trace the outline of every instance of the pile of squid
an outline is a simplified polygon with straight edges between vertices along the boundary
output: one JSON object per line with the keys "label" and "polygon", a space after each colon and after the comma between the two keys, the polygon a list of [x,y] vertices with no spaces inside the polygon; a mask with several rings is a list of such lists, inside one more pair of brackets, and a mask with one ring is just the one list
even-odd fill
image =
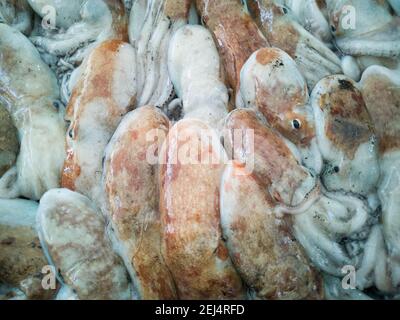
{"label": "pile of squid", "polygon": [[0,0],[0,299],[142,299],[146,300],[167,299],[399,299],[400,291],[400,1],[396,0],[77,0]]}

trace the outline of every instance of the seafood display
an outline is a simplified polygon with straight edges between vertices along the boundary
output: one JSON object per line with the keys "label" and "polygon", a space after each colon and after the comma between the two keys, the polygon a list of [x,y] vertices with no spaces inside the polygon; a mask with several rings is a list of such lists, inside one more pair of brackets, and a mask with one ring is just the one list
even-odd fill
{"label": "seafood display", "polygon": [[400,5],[398,0],[23,0],[0,0],[0,300],[341,300],[400,299]]}

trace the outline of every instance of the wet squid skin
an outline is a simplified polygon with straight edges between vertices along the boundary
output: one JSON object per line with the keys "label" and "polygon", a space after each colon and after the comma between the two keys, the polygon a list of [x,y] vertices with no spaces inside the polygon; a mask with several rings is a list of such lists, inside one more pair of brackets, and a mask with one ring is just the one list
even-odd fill
{"label": "wet squid skin", "polygon": [[18,199],[10,200],[0,199],[0,283],[9,286],[19,289],[23,294],[23,299],[52,299],[56,294],[58,288],[46,290],[42,287],[42,269],[48,264],[42,250],[36,227],[36,217],[38,206],[36,202]]}
{"label": "wet squid skin", "polygon": [[269,47],[269,43],[264,37],[256,24],[245,10],[240,0],[196,0],[196,4],[202,20],[212,33],[218,48],[225,70],[227,83],[236,95],[239,88],[240,71],[243,65],[251,54],[256,50],[265,47]]}
{"label": "wet squid skin", "polygon": [[81,193],[89,197],[100,206],[102,197],[101,185],[102,163],[105,149],[111,137],[124,115],[135,107],[136,99],[135,62],[135,52],[132,46],[119,40],[108,40],[96,47],[84,62],[82,75],[74,90],[66,112],[66,119],[71,122],[66,136],[67,148],[67,155],[64,165],[62,176],[62,186]]}
{"label": "wet squid skin", "polygon": [[0,177],[12,167],[15,163],[18,154],[19,148],[17,133],[16,129],[12,122],[11,116],[5,107],[0,104]]}
{"label": "wet squid skin", "polygon": [[172,99],[174,95],[174,88],[172,84],[168,70],[168,50],[171,38],[177,30],[188,22],[189,11],[191,0],[135,0],[130,14],[129,29],[129,38],[131,43],[135,48],[137,52],[137,71],[138,93],[138,102],[140,106],[149,105],[153,105],[159,107],[165,107]]}
{"label": "wet squid skin", "polygon": [[227,240],[227,245],[233,261],[240,274],[248,286],[255,291],[256,297],[262,299],[323,299],[324,295],[321,276],[313,269],[301,247],[292,235],[289,219],[285,218],[281,219],[276,217],[274,213],[275,202],[265,190],[265,183],[246,171],[242,163],[234,161],[228,164],[222,179],[221,188],[221,220],[224,236]]}
{"label": "wet squid skin", "polygon": [[211,34],[207,29],[201,26],[191,26],[184,26],[177,30],[172,39],[169,47],[168,64],[169,70],[177,95],[181,100],[184,116],[186,118],[195,118],[204,121],[214,128],[218,128],[222,120],[228,113],[228,91],[222,79],[222,73],[220,59]]}
{"label": "wet squid skin", "polygon": [[317,174],[321,171],[322,161],[318,150],[313,112],[309,102],[309,93],[306,82],[295,62],[289,55],[282,50],[277,48],[263,48],[254,52],[246,62],[241,70],[240,93],[238,100],[243,107],[253,109],[262,113],[270,126],[279,132],[286,138],[296,145],[301,153],[302,162],[310,169],[314,170]]}
{"label": "wet squid skin", "polygon": [[[318,178],[312,175],[306,168],[302,166],[299,158],[295,157],[296,148],[285,141],[282,137],[260,120],[255,111],[247,109],[239,109],[232,112],[226,121],[224,138],[225,146],[228,150],[233,150],[232,158],[246,164],[246,167],[253,168],[252,173],[264,185],[264,191],[269,193],[276,203],[273,209],[273,214],[296,214],[291,223],[291,230],[303,247],[313,264],[321,270],[340,277],[340,270],[343,266],[353,263],[340,243],[340,239],[351,236],[360,231],[366,226],[369,209],[360,199],[342,194],[331,194],[323,191],[318,182]],[[234,143],[234,130],[254,130],[254,138],[243,138],[238,143]],[[254,141],[254,147],[252,148],[250,141]],[[249,165],[254,160],[254,165]]]}
{"label": "wet squid skin", "polygon": [[[359,199],[360,195],[367,197],[375,193],[379,170],[374,130],[371,125],[371,120],[360,92],[356,88],[354,82],[343,76],[335,76],[323,78],[313,91],[311,100],[309,100],[304,81],[292,59],[280,49],[266,48],[257,51],[251,56],[242,69],[241,84],[241,96],[246,106],[261,112],[265,116],[267,124],[274,128],[296,145],[298,150],[290,148],[294,154],[298,154],[298,163],[292,162],[283,172],[295,172],[293,168],[302,164],[313,173],[322,176],[323,185],[330,191],[342,191],[330,193],[322,188],[312,194],[315,201],[308,207],[301,206],[295,210],[298,214],[295,218],[294,227],[296,236],[302,244],[313,261],[319,268],[331,274],[339,275],[338,270],[347,264],[352,263],[344,246],[340,245],[340,240],[368,230],[369,213],[376,208],[369,208],[364,201]],[[261,157],[261,165],[257,163],[257,158],[264,148],[255,149],[256,168],[269,167],[273,157]],[[272,181],[285,190],[294,190],[287,187],[284,179],[274,177]],[[337,149],[333,154],[328,153],[330,149],[326,147],[327,142]],[[356,196],[346,195],[347,192],[355,192]],[[278,160],[278,165],[284,164],[286,160]],[[262,141],[254,144],[262,146]],[[307,158],[316,161],[310,163]],[[285,205],[292,204],[286,200]],[[299,177],[294,180],[300,182]],[[365,167],[364,162],[370,165]]]}
{"label": "wet squid skin", "polygon": [[399,188],[400,180],[398,171],[400,164],[399,140],[400,134],[400,125],[399,127],[400,115],[399,109],[400,101],[400,79],[398,71],[393,71],[383,67],[378,66],[374,66],[366,69],[358,86],[362,92],[369,112],[373,120],[379,140],[379,149],[381,173],[381,178],[378,187],[378,194],[382,204],[382,218],[383,226],[382,230],[387,249],[389,260],[391,279],[391,285],[395,288],[399,286],[400,282],[400,244],[399,232],[400,228],[399,201]]}
{"label": "wet squid skin", "polygon": [[[39,199],[43,193],[52,188],[58,187],[60,183],[60,176],[63,159],[65,155],[65,146],[64,142],[65,128],[61,103],[59,103],[59,91],[55,76],[40,58],[39,53],[26,37],[16,30],[4,24],[0,24],[0,74],[0,104],[6,108],[10,114],[14,125],[18,131],[18,139],[21,146],[16,165],[9,170],[1,179],[0,186],[0,197],[12,198],[22,196],[34,200]],[[47,152],[50,145],[52,152]]]}
{"label": "wet squid skin", "polygon": [[107,198],[106,206],[107,216],[112,224],[112,232],[116,237],[115,246],[124,260],[140,298],[145,300],[154,299],[177,299],[174,282],[161,254],[161,239],[162,233],[160,215],[158,208],[159,197],[158,182],[158,157],[159,149],[167,136],[169,128],[169,119],[156,107],[145,106],[128,113],[121,123],[107,148],[104,171],[104,181]]}
{"label": "wet squid skin", "polygon": [[325,78],[318,83],[314,89],[311,98],[311,102],[314,112],[318,144],[325,164],[321,175],[323,183],[328,190],[335,191],[341,190],[366,197],[375,193],[380,173],[378,154],[378,143],[373,122],[367,108],[361,92],[357,88],[357,84],[346,76],[334,75]]}
{"label": "wet squid skin", "polygon": [[356,83],[347,77],[340,75],[326,77],[318,82],[313,91],[310,100],[306,83],[293,59],[282,50],[275,48],[265,48],[255,51],[243,67],[241,72],[240,95],[244,106],[261,112],[265,117],[269,125],[278,131],[285,137],[295,144],[301,153],[302,163],[316,174],[320,174],[325,187],[331,191],[339,191],[352,192],[366,197],[375,192],[375,188],[379,177],[379,171],[376,136],[372,121],[361,93],[356,87]]}
{"label": "wet squid skin", "polygon": [[[247,109],[237,109],[229,114],[226,120],[223,132],[224,136],[224,144],[230,158],[246,163],[249,169],[253,171],[258,178],[265,183],[267,189],[275,201],[282,203],[288,206],[295,206],[300,204],[308,193],[312,191],[315,186],[315,178],[310,174],[306,168],[301,165],[300,160],[294,155],[292,151],[294,147],[275,131],[266,125],[262,123],[262,118],[255,111]],[[243,136],[241,136],[236,132],[242,132]]]}
{"label": "wet squid skin", "polygon": [[72,289],[81,300],[118,300],[131,299],[132,295],[127,272],[122,262],[114,252],[105,233],[105,221],[94,205],[87,197],[66,189],[53,189],[43,196],[40,203],[37,219],[40,239],[50,263],[54,265],[63,283]]}
{"label": "wet squid skin", "polygon": [[247,2],[251,12],[271,46],[280,48],[289,54],[296,62],[307,81],[308,86],[311,90],[317,82],[328,75],[342,73],[340,59],[322,42],[315,37],[301,26],[292,15],[292,13],[282,6],[277,4],[275,0],[248,0]]}
{"label": "wet squid skin", "polygon": [[160,155],[161,164],[159,177],[160,185],[160,208],[163,231],[163,240],[162,251],[165,261],[175,280],[178,295],[180,299],[240,299],[246,297],[243,284],[230,259],[228,251],[222,237],[220,221],[220,181],[226,158],[226,154],[217,136],[209,126],[198,120],[188,119],[179,122],[171,129]]}

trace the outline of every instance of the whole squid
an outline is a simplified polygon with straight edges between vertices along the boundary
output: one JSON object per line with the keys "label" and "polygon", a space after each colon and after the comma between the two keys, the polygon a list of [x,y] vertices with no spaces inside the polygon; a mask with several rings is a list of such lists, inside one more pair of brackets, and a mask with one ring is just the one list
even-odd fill
{"label": "whole squid", "polygon": [[107,147],[104,171],[104,183],[107,200],[105,209],[112,226],[109,232],[114,240],[114,246],[122,257],[133,281],[139,298],[146,300],[153,299],[177,299],[176,291],[174,282],[161,254],[161,242],[162,232],[159,208],[158,169],[158,153],[168,133],[169,127],[169,120],[160,110],[154,107],[146,106],[135,110],[125,116]]}
{"label": "whole squid", "polygon": [[[400,73],[380,66],[372,66],[365,71],[358,86],[362,92],[369,112],[374,123],[378,137],[380,161],[381,176],[378,187],[378,194],[381,201],[382,209],[382,229],[376,229],[375,243],[373,239],[371,246],[372,252],[368,267],[365,274],[376,281],[384,282],[385,276],[384,265],[378,265],[379,261],[374,258],[377,254],[381,255],[387,253],[389,265],[386,271],[386,276],[390,275],[391,281],[391,288],[398,290],[400,283],[400,231],[399,196],[400,176],[399,178],[400,152],[399,146],[400,128],[398,122],[400,118],[399,106],[400,104]],[[381,242],[384,249],[378,251],[376,241]],[[373,271],[378,269],[379,273],[375,272],[375,278]]]}
{"label": "whole squid", "polygon": [[102,43],[94,49],[84,62],[82,75],[74,90],[66,112],[66,118],[70,123],[66,138],[67,154],[62,175],[62,186],[87,196],[101,207],[101,201],[103,197],[101,185],[102,167],[105,148],[124,115],[136,106],[136,55],[132,46],[119,40],[110,40]]}
{"label": "whole squid", "polygon": [[132,298],[132,292],[127,272],[121,260],[113,251],[111,244],[105,232],[105,221],[94,204],[85,196],[66,189],[53,189],[45,194],[40,201],[37,217],[40,241],[49,263],[57,269],[57,278],[64,286],[68,286],[80,300],[123,300]]}
{"label": "whole squid", "polygon": [[[276,203],[272,211],[278,217],[289,214],[294,215],[291,225],[293,233],[304,248],[314,265],[324,271],[334,275],[340,275],[340,271],[343,266],[353,263],[352,259],[341,242],[345,238],[361,232],[367,227],[369,209],[365,203],[356,197],[344,194],[326,192],[320,182],[318,177],[302,165],[300,154],[296,147],[268,126],[264,119],[253,110],[239,109],[230,114],[226,121],[224,133],[225,148],[231,152],[231,158],[247,164],[253,161],[254,165],[250,165],[251,171],[263,184]],[[241,130],[245,136],[235,143],[235,130]]]}
{"label": "whole squid", "polygon": [[221,221],[223,232],[232,260],[249,288],[255,291],[256,298],[265,299],[323,299],[322,279],[310,264],[303,250],[291,233],[290,221],[276,217],[274,213],[275,202],[266,191],[265,184],[254,175],[248,173],[241,162],[231,162],[226,167],[221,184]]}
{"label": "whole squid", "polygon": [[62,163],[65,156],[65,145],[64,141],[65,129],[63,106],[59,101],[59,91],[55,76],[46,64],[42,61],[38,52],[25,36],[15,29],[0,23],[0,76],[0,103],[6,107],[11,116],[14,125],[18,131],[18,138],[20,145],[20,149],[16,165],[3,175],[0,181],[0,197],[13,198],[21,196],[34,200],[40,199],[41,195],[48,190],[59,186]]}

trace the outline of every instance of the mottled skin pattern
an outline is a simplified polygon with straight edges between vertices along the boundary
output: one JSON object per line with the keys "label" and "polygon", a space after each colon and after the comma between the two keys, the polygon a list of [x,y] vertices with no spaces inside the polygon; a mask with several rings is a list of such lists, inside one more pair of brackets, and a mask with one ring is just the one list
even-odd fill
{"label": "mottled skin pattern", "polygon": [[131,299],[127,272],[121,261],[113,251],[110,243],[105,234],[105,221],[97,211],[89,199],[79,194],[66,189],[53,189],[45,194],[41,200],[38,213],[38,223],[40,227],[40,237],[60,275],[65,283],[73,289],[81,300]]}
{"label": "mottled skin pattern", "polygon": [[245,12],[240,0],[197,0],[196,3],[202,20],[213,34],[225,69],[228,85],[236,92],[238,89],[240,77],[240,71],[243,65],[251,54],[256,50],[265,47],[269,47],[269,44],[250,16]]}
{"label": "mottled skin pattern", "polygon": [[5,194],[6,198],[22,196],[31,199],[38,200],[44,192],[52,188],[59,187],[62,164],[65,153],[64,137],[65,133],[65,124],[62,118],[61,108],[58,108],[59,90],[55,76],[50,69],[41,59],[39,53],[29,40],[15,29],[0,23],[0,104],[6,107],[10,114],[14,125],[18,130],[18,136],[21,147],[16,166],[17,176],[14,182],[12,194]]}
{"label": "mottled skin pattern", "polygon": [[9,169],[14,165],[18,153],[19,145],[17,135],[17,131],[12,122],[11,116],[5,107],[0,104],[0,177]]}
{"label": "mottled skin pattern", "polygon": [[[293,198],[296,191],[309,176],[307,170],[300,165],[298,159],[296,159],[281,136],[272,129],[261,122],[254,110],[245,109],[239,109],[232,112],[226,120],[224,130],[224,140],[225,146],[232,159],[244,162],[245,163],[254,160],[254,174],[259,180],[264,182],[270,193],[276,201],[284,203],[289,206],[293,205]],[[243,138],[243,144],[239,145],[234,140],[234,130],[242,130],[245,136],[254,132],[254,149],[252,145],[252,139]]]}
{"label": "mottled skin pattern", "polygon": [[165,0],[165,3],[164,12],[166,16],[173,20],[183,19],[187,19],[191,3],[192,0]]}
{"label": "mottled skin pattern", "polygon": [[324,169],[322,173],[322,180],[328,190],[342,190],[366,196],[375,192],[379,176],[378,146],[373,122],[369,113],[362,95],[352,80],[345,76],[335,75],[323,79],[316,86],[312,94],[312,100],[317,130],[317,138],[324,163]]}
{"label": "mottled skin pattern", "polygon": [[0,262],[0,278],[1,282],[10,284],[14,286],[18,286],[20,282],[30,274],[34,274],[40,272],[43,266],[47,265],[45,258],[42,252],[39,240],[36,231],[30,227],[26,226],[22,226],[10,227],[12,226],[2,224],[0,227],[0,245],[1,249]]}
{"label": "mottled skin pattern", "polygon": [[400,124],[398,120],[400,119],[400,92],[398,86],[392,82],[388,76],[383,73],[377,73],[373,76],[370,72],[369,76],[364,78],[361,88],[365,102],[374,124],[375,129],[379,138],[379,148],[381,154],[400,148]]}
{"label": "mottled skin pattern", "polygon": [[326,90],[323,94],[319,95],[319,106],[325,115],[325,129],[326,137],[331,141],[334,146],[345,153],[348,158],[353,159],[360,144],[367,142],[374,136],[374,129],[373,124],[360,91],[355,87],[355,83],[344,77],[337,77],[334,76],[324,79],[326,86]]}
{"label": "mottled skin pattern", "polygon": [[[308,106],[309,100],[309,94],[306,81],[301,74],[295,62],[291,59],[289,55],[280,49],[274,48],[264,48],[255,52],[247,62],[242,70],[242,75],[241,88],[244,104],[261,112],[267,120],[269,125],[281,133],[281,134],[300,147],[307,147],[315,136],[315,127],[313,121],[312,109]],[[247,86],[253,86],[250,90],[255,94],[250,97],[246,97]],[[298,127],[294,127],[293,121],[298,121]]]}
{"label": "mottled skin pattern", "polygon": [[379,139],[379,149],[381,173],[381,178],[378,188],[378,194],[382,204],[382,214],[383,232],[388,252],[392,284],[398,290],[400,283],[400,217],[399,213],[400,203],[400,177],[399,173],[400,163],[400,127],[399,123],[400,119],[400,77],[398,72],[377,66],[374,66],[367,69],[364,73],[359,86],[363,94],[366,104],[374,123]]}
{"label": "mottled skin pattern", "polygon": [[273,211],[274,201],[265,190],[265,185],[253,175],[247,173],[243,170],[243,165],[237,162],[233,162],[227,165],[222,181],[221,190],[221,218],[224,235],[233,261],[247,285],[256,292],[257,297],[261,299],[323,299],[323,292],[322,279],[310,265],[301,247],[291,233],[289,219],[282,219],[276,218]]}
{"label": "mottled skin pattern", "polygon": [[45,290],[42,286],[41,283],[43,277],[42,268],[48,264],[43,252],[35,225],[35,218],[37,210],[37,203],[32,201],[22,200],[0,200],[0,284],[18,288],[23,292],[28,299],[53,299],[58,289]]}
{"label": "mottled skin pattern", "polygon": [[158,209],[159,192],[158,187],[158,168],[157,163],[151,163],[150,155],[157,160],[159,149],[164,141],[169,129],[169,120],[156,107],[144,106],[126,115],[107,148],[104,173],[104,180],[107,197],[108,214],[119,242],[124,259],[141,299],[147,300],[152,299],[176,299],[177,297],[172,277],[163,260],[161,253],[161,238],[162,234],[160,216]]}
{"label": "mottled skin pattern", "polygon": [[[130,45],[118,40],[110,40],[104,42],[94,49],[83,65],[84,71],[74,90],[67,108],[66,119],[71,122],[67,134],[67,157],[64,164],[62,179],[62,186],[69,189],[78,191],[94,199],[99,196],[98,191],[101,179],[103,151],[122,118],[126,113],[134,108],[136,95],[135,68],[135,54],[133,49]],[[126,67],[126,63],[131,64]]]}
{"label": "mottled skin pattern", "polygon": [[239,299],[245,296],[243,285],[231,262],[226,246],[222,238],[222,233],[220,223],[220,181],[226,160],[226,156],[217,136],[213,133],[211,128],[197,120],[182,120],[172,128],[161,152],[162,163],[160,170],[160,207],[163,230],[163,256],[171,272],[174,277],[180,299]]}

